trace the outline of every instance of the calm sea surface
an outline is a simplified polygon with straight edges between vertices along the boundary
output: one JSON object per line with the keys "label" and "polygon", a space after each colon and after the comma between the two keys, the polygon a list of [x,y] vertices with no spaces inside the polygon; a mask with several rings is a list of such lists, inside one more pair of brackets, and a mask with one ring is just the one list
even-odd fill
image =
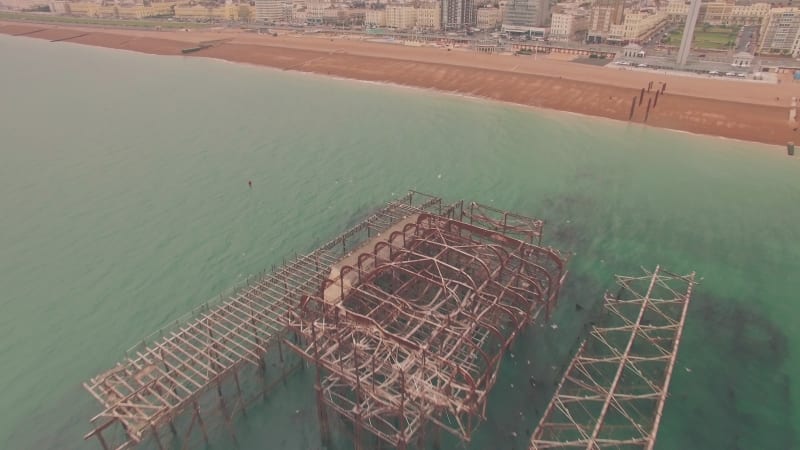
{"label": "calm sea surface", "polygon": [[[588,318],[590,308],[613,283],[613,273],[634,273],[658,263],[678,272],[696,271],[705,280],[696,288],[659,438],[658,449],[800,449],[800,158],[789,159],[780,148],[689,135],[393,87],[385,87],[193,58],[161,57],[0,35],[0,412],[0,449],[100,448],[81,439],[98,408],[80,383],[114,364],[136,341],[222,291],[291,254],[310,250],[385,200],[412,187],[453,199],[472,199],[547,219],[545,242],[574,254],[555,329],[546,327],[527,333],[504,364],[484,422],[470,449],[523,449]],[[308,449],[320,447],[310,379],[314,371],[300,372],[236,424],[242,449]],[[533,374],[546,386],[534,392],[526,383]]]}

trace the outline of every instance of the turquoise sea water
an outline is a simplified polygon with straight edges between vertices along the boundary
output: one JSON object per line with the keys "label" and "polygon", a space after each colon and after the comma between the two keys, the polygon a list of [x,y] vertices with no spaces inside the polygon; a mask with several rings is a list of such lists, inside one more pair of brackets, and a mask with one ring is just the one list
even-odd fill
{"label": "turquoise sea water", "polygon": [[[0,403],[0,449],[100,448],[81,439],[98,407],[79,383],[112,366],[133,343],[211,297],[291,254],[311,250],[384,200],[412,188],[454,199],[466,198],[546,219],[545,243],[573,253],[555,330],[547,327],[528,332],[505,363],[489,406],[489,420],[482,425],[470,449],[524,448],[572,350],[590,309],[612,285],[613,273],[634,273],[658,263],[678,272],[697,271],[704,281],[696,288],[659,438],[658,449],[800,449],[800,326],[800,159],[788,159],[781,148],[688,135],[625,124],[422,92],[191,58],[161,57],[0,35]],[[308,449],[320,447],[310,380],[313,372],[306,369],[236,423],[241,449]],[[546,386],[535,391],[523,387],[532,373]]]}

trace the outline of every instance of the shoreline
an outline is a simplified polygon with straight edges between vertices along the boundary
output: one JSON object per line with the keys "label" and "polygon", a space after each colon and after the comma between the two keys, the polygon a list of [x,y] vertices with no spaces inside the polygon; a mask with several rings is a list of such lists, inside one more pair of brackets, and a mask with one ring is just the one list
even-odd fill
{"label": "shoreline", "polygon": [[[609,121],[619,126],[628,125],[640,126],[644,129],[649,128],[685,135],[718,139],[747,144],[763,145],[765,150],[776,150],[776,145],[753,140],[748,140],[718,135],[705,134],[673,128],[668,128],[649,126],[645,123],[634,122],[602,116],[591,115],[564,110],[549,108],[544,108],[528,104],[499,100],[492,98],[430,88],[379,81],[371,81],[303,71],[293,71],[311,77],[320,77],[345,82],[349,82],[381,88],[407,89],[424,94],[442,95],[463,100],[494,104],[526,110],[535,111],[542,114],[549,114],[556,113],[571,117],[578,117],[583,119]],[[235,62],[225,59],[210,57],[204,58],[226,64],[241,65],[257,69],[264,69],[279,72],[288,71],[270,66]],[[784,145],[777,145],[781,156],[785,153]],[[136,52],[131,50],[122,50],[128,51]]]}
{"label": "shoreline", "polygon": [[[85,27],[0,21],[0,33],[160,55],[213,58],[233,63],[239,63],[402,87],[409,87],[483,100],[606,118],[696,134],[783,146],[789,141],[800,141],[800,134],[789,121],[789,104],[792,95],[800,96],[800,84],[789,82],[773,85],[746,83],[736,80],[693,80],[686,77],[617,70],[565,61],[481,54],[462,51],[380,44],[342,38],[324,38],[293,35],[274,37],[242,32],[238,30],[154,31]],[[200,42],[222,39],[226,42],[189,54],[180,51]],[[632,120],[628,120],[632,101],[651,80],[654,86],[635,107]],[[667,83],[665,95],[655,96],[661,82]],[[648,101],[653,102],[650,113],[645,112]]]}

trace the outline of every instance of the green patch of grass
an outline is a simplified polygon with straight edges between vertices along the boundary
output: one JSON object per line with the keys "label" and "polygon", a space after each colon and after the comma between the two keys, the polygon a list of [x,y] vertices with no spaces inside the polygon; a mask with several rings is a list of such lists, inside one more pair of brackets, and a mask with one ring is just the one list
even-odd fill
{"label": "green patch of grass", "polygon": [[[721,49],[719,50],[729,49],[735,42],[737,34],[738,28],[714,27],[710,27],[698,26],[695,30],[693,38],[693,47],[707,49]],[[666,45],[679,46],[683,35],[682,30],[675,30],[670,34]]]}
{"label": "green patch of grass", "polygon": [[164,20],[135,20],[107,19],[84,17],[63,16],[59,15],[0,12],[0,20],[27,21],[41,23],[52,23],[82,25],[95,25],[111,27],[150,28],[155,28],[160,27],[165,29],[200,28],[212,26],[211,24],[172,22]]}

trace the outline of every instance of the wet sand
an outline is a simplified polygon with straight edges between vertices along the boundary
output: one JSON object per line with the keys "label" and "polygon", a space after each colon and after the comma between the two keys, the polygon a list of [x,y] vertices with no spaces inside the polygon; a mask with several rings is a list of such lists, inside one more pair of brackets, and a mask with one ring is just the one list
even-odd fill
{"label": "wet sand", "polygon": [[[631,123],[644,123],[648,100],[652,104],[647,125],[696,133],[781,145],[789,141],[800,141],[797,125],[789,122],[789,104],[792,95],[800,96],[800,85],[788,79],[778,85],[733,80],[678,76],[632,70],[618,70],[544,57],[487,55],[459,50],[369,43],[355,39],[302,35],[269,36],[232,30],[174,31],[154,31],[0,22],[0,33],[163,55],[216,58],[231,61],[340,77],[432,89],[513,103],[628,121],[633,98],[652,81],[653,89],[646,93],[640,107],[637,99]],[[194,46],[202,41],[228,39],[224,43],[187,55],[181,54],[181,49]],[[656,92],[662,82],[667,84],[665,94],[656,100]]]}

